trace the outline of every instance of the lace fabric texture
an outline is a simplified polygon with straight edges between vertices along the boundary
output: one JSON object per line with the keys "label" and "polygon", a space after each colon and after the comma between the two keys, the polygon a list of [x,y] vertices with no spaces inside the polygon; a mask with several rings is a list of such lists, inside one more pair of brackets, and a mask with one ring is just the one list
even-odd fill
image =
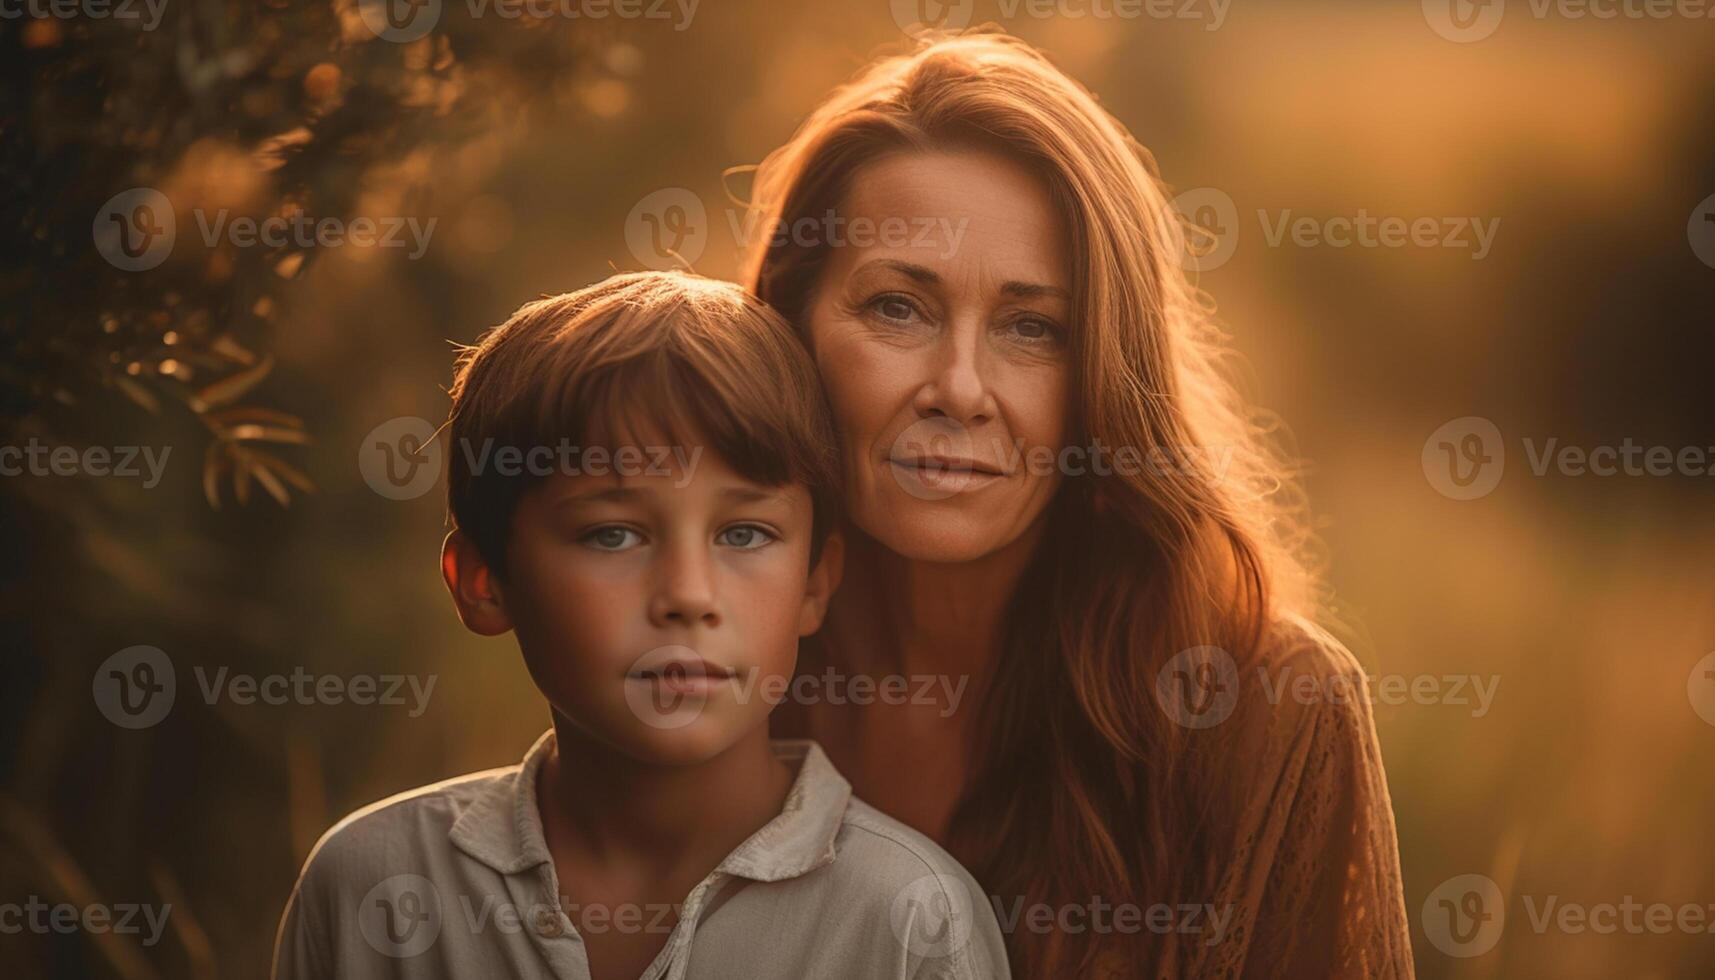
{"label": "lace fabric texture", "polygon": [[1240,704],[1226,724],[1234,724],[1243,782],[1231,788],[1238,795],[1239,831],[1221,881],[1215,908],[1231,912],[1219,942],[1190,946],[1184,962],[1161,964],[1160,976],[1195,978],[1414,978],[1395,824],[1363,669],[1339,642],[1313,626],[1295,621],[1277,631],[1278,640],[1258,663],[1240,674]]}

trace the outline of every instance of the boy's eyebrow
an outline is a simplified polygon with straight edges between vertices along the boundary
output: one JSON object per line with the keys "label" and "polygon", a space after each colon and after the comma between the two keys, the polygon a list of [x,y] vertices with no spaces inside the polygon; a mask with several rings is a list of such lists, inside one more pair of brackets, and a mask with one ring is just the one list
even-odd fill
{"label": "boy's eyebrow", "polygon": [[[648,492],[639,487],[622,485],[581,492],[574,490],[563,495],[555,503],[555,507],[572,502],[592,501],[628,502],[646,496]],[[721,496],[737,502],[758,502],[775,500],[783,498],[783,490],[778,488],[772,489],[749,485],[733,485],[720,490]]]}
{"label": "boy's eyebrow", "polygon": [[778,488],[770,489],[746,485],[728,486],[720,492],[722,496],[739,502],[755,502],[777,500],[784,496],[783,490]]}
{"label": "boy's eyebrow", "polygon": [[640,488],[632,486],[610,486],[598,490],[582,491],[573,490],[564,494],[555,502],[555,506],[560,506],[568,503],[582,501],[605,501],[624,502],[643,496],[643,492]]}

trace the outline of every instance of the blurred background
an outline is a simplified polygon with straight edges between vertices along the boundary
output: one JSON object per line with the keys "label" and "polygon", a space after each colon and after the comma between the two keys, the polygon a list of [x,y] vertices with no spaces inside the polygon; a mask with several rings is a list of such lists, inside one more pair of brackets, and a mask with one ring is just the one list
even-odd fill
{"label": "blurred background", "polygon": [[[710,276],[735,277],[744,240],[742,171],[785,140],[821,97],[922,19],[996,23],[1043,48],[1130,128],[1222,243],[1198,262],[1257,403],[1279,414],[1303,459],[1348,643],[1377,678],[1436,679],[1440,695],[1377,705],[1420,977],[1715,977],[1715,936],[1690,928],[1584,931],[1535,924],[1547,904],[1693,906],[1715,914],[1715,577],[1715,91],[1715,21],[1694,5],[1256,1],[1091,2],[683,1],[598,17],[574,3],[534,17],[475,0],[381,10],[365,3],[136,3],[130,20],[75,6],[0,18],[0,225],[7,233],[0,326],[0,444],[42,448],[41,465],[1,477],[0,901],[172,904],[159,942],[110,933],[0,934],[0,973],[10,977],[264,976],[280,910],[309,847],[343,813],[419,784],[516,761],[549,721],[510,640],[482,640],[461,630],[438,578],[444,488],[385,478],[368,446],[443,420],[453,351],[528,299],[662,261],[665,244]],[[423,704],[264,704],[203,695],[223,667],[231,675],[435,678]],[[374,225],[384,244],[247,245],[212,222],[297,214]],[[1477,955],[1432,914],[1452,878],[1483,874],[1503,896],[1505,928]],[[1701,467],[1605,476],[1536,461],[1546,449],[1630,446],[1704,450]],[[104,678],[137,674],[138,645],[162,651],[177,679],[170,711],[133,729]],[[55,471],[51,447],[144,447],[167,458],[154,478],[100,475],[86,462]],[[1343,245],[1334,218],[1433,227],[1416,240]],[[1459,465],[1490,460],[1475,486]]]}

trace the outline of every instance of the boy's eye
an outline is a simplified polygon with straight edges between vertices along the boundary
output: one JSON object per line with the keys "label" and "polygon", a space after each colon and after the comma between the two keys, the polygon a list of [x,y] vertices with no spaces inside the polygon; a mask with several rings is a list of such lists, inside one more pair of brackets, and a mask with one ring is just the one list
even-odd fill
{"label": "boy's eye", "polygon": [[756,525],[739,525],[722,530],[717,539],[721,543],[744,550],[753,550],[762,547],[776,539],[772,533]]}
{"label": "boy's eye", "polygon": [[580,538],[580,542],[596,549],[614,551],[621,550],[631,545],[634,539],[641,542],[641,535],[629,528],[615,525],[610,525],[594,529]]}

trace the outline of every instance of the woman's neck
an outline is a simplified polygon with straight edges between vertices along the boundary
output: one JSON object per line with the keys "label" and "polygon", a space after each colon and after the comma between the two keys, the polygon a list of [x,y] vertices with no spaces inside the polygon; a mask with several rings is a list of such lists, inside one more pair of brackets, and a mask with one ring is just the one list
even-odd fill
{"label": "woman's neck", "polygon": [[821,636],[836,665],[853,672],[968,676],[978,688],[991,675],[1000,651],[1005,616],[1043,531],[1040,521],[1002,549],[972,561],[950,563],[922,561],[900,555],[856,528],[848,527],[845,572],[841,585],[834,595]]}

